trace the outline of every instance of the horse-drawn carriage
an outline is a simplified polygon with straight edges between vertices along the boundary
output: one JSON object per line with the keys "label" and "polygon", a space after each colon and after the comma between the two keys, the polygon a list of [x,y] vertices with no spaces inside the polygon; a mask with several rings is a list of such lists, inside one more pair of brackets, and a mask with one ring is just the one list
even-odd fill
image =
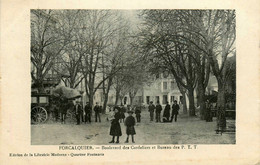
{"label": "horse-drawn carriage", "polygon": [[[59,110],[62,107],[60,106],[66,102],[71,102],[75,99],[81,97],[81,95],[79,91],[67,87],[61,86],[59,86],[51,91],[49,94],[45,93],[32,93],[31,96],[31,123],[34,124],[43,123],[53,116],[53,114],[55,110],[55,108]],[[72,118],[73,118],[74,114],[73,109],[71,107],[67,113],[67,117]]]}

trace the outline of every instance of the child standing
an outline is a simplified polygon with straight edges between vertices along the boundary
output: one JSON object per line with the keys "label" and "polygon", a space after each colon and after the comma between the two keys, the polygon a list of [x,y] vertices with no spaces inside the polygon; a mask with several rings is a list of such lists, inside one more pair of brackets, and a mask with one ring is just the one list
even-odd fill
{"label": "child standing", "polygon": [[133,115],[133,111],[128,111],[129,116],[125,119],[125,123],[126,129],[127,138],[125,142],[126,143],[128,143],[129,137],[130,134],[132,137],[132,143],[135,143],[134,139],[134,135],[136,134],[134,126],[135,124],[135,118],[131,115]]}

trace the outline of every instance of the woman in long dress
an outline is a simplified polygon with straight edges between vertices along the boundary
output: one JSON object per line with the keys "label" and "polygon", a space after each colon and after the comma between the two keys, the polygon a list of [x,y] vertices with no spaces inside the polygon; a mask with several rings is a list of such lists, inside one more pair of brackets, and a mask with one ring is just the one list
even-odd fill
{"label": "woman in long dress", "polygon": [[115,135],[117,138],[116,143],[119,143],[119,136],[122,136],[121,127],[119,121],[121,117],[121,116],[118,109],[116,107],[115,110],[115,114],[113,119],[112,120],[110,130],[110,134],[112,137],[112,141],[108,142],[111,143],[115,143]]}

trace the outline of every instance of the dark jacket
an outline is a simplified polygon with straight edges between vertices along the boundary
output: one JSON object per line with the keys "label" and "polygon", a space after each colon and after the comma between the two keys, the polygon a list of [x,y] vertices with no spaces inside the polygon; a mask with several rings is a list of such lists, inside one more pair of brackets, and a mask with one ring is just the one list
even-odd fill
{"label": "dark jacket", "polygon": [[91,114],[91,107],[88,103],[88,105],[86,105],[84,109],[86,114]]}
{"label": "dark jacket", "polygon": [[162,107],[159,103],[157,106],[156,104],[156,113],[160,113],[162,111]]}
{"label": "dark jacket", "polygon": [[170,106],[171,105],[167,104],[164,110],[163,118],[164,117],[169,117],[170,115]]}
{"label": "dark jacket", "polygon": [[152,112],[153,113],[155,108],[154,104],[150,105],[148,107],[149,112]]}
{"label": "dark jacket", "polygon": [[120,136],[122,135],[121,128],[119,121],[119,120],[121,117],[120,113],[118,112],[119,113],[115,113],[114,119],[112,120],[110,130],[110,135],[115,136]]}
{"label": "dark jacket", "polygon": [[[83,110],[80,104],[76,104],[74,107],[74,110],[76,114],[80,114],[84,111]],[[77,107],[78,105],[78,109]]]}
{"label": "dark jacket", "polygon": [[127,128],[126,129],[126,134],[129,135],[135,135],[136,134],[134,126],[135,124],[135,118],[132,116],[128,116],[125,121],[125,124]]}
{"label": "dark jacket", "polygon": [[100,113],[100,106],[96,105],[95,104],[94,111],[96,113]]}
{"label": "dark jacket", "polygon": [[128,126],[134,126],[135,124],[135,118],[132,116],[128,116],[125,121],[125,125]]}
{"label": "dark jacket", "polygon": [[139,107],[138,106],[135,110],[135,113],[137,116],[141,114],[141,111]]}
{"label": "dark jacket", "polygon": [[174,114],[178,114],[178,112],[180,108],[178,104],[175,105],[174,103],[172,106],[172,113]]}

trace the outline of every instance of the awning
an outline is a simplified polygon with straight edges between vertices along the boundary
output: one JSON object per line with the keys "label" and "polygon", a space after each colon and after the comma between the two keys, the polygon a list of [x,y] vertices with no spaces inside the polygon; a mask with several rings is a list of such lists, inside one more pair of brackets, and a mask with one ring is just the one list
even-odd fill
{"label": "awning", "polygon": [[54,88],[52,92],[53,94],[53,95],[67,98],[68,99],[75,99],[81,97],[81,95],[79,91],[78,90],[63,86],[59,86],[55,88]]}

